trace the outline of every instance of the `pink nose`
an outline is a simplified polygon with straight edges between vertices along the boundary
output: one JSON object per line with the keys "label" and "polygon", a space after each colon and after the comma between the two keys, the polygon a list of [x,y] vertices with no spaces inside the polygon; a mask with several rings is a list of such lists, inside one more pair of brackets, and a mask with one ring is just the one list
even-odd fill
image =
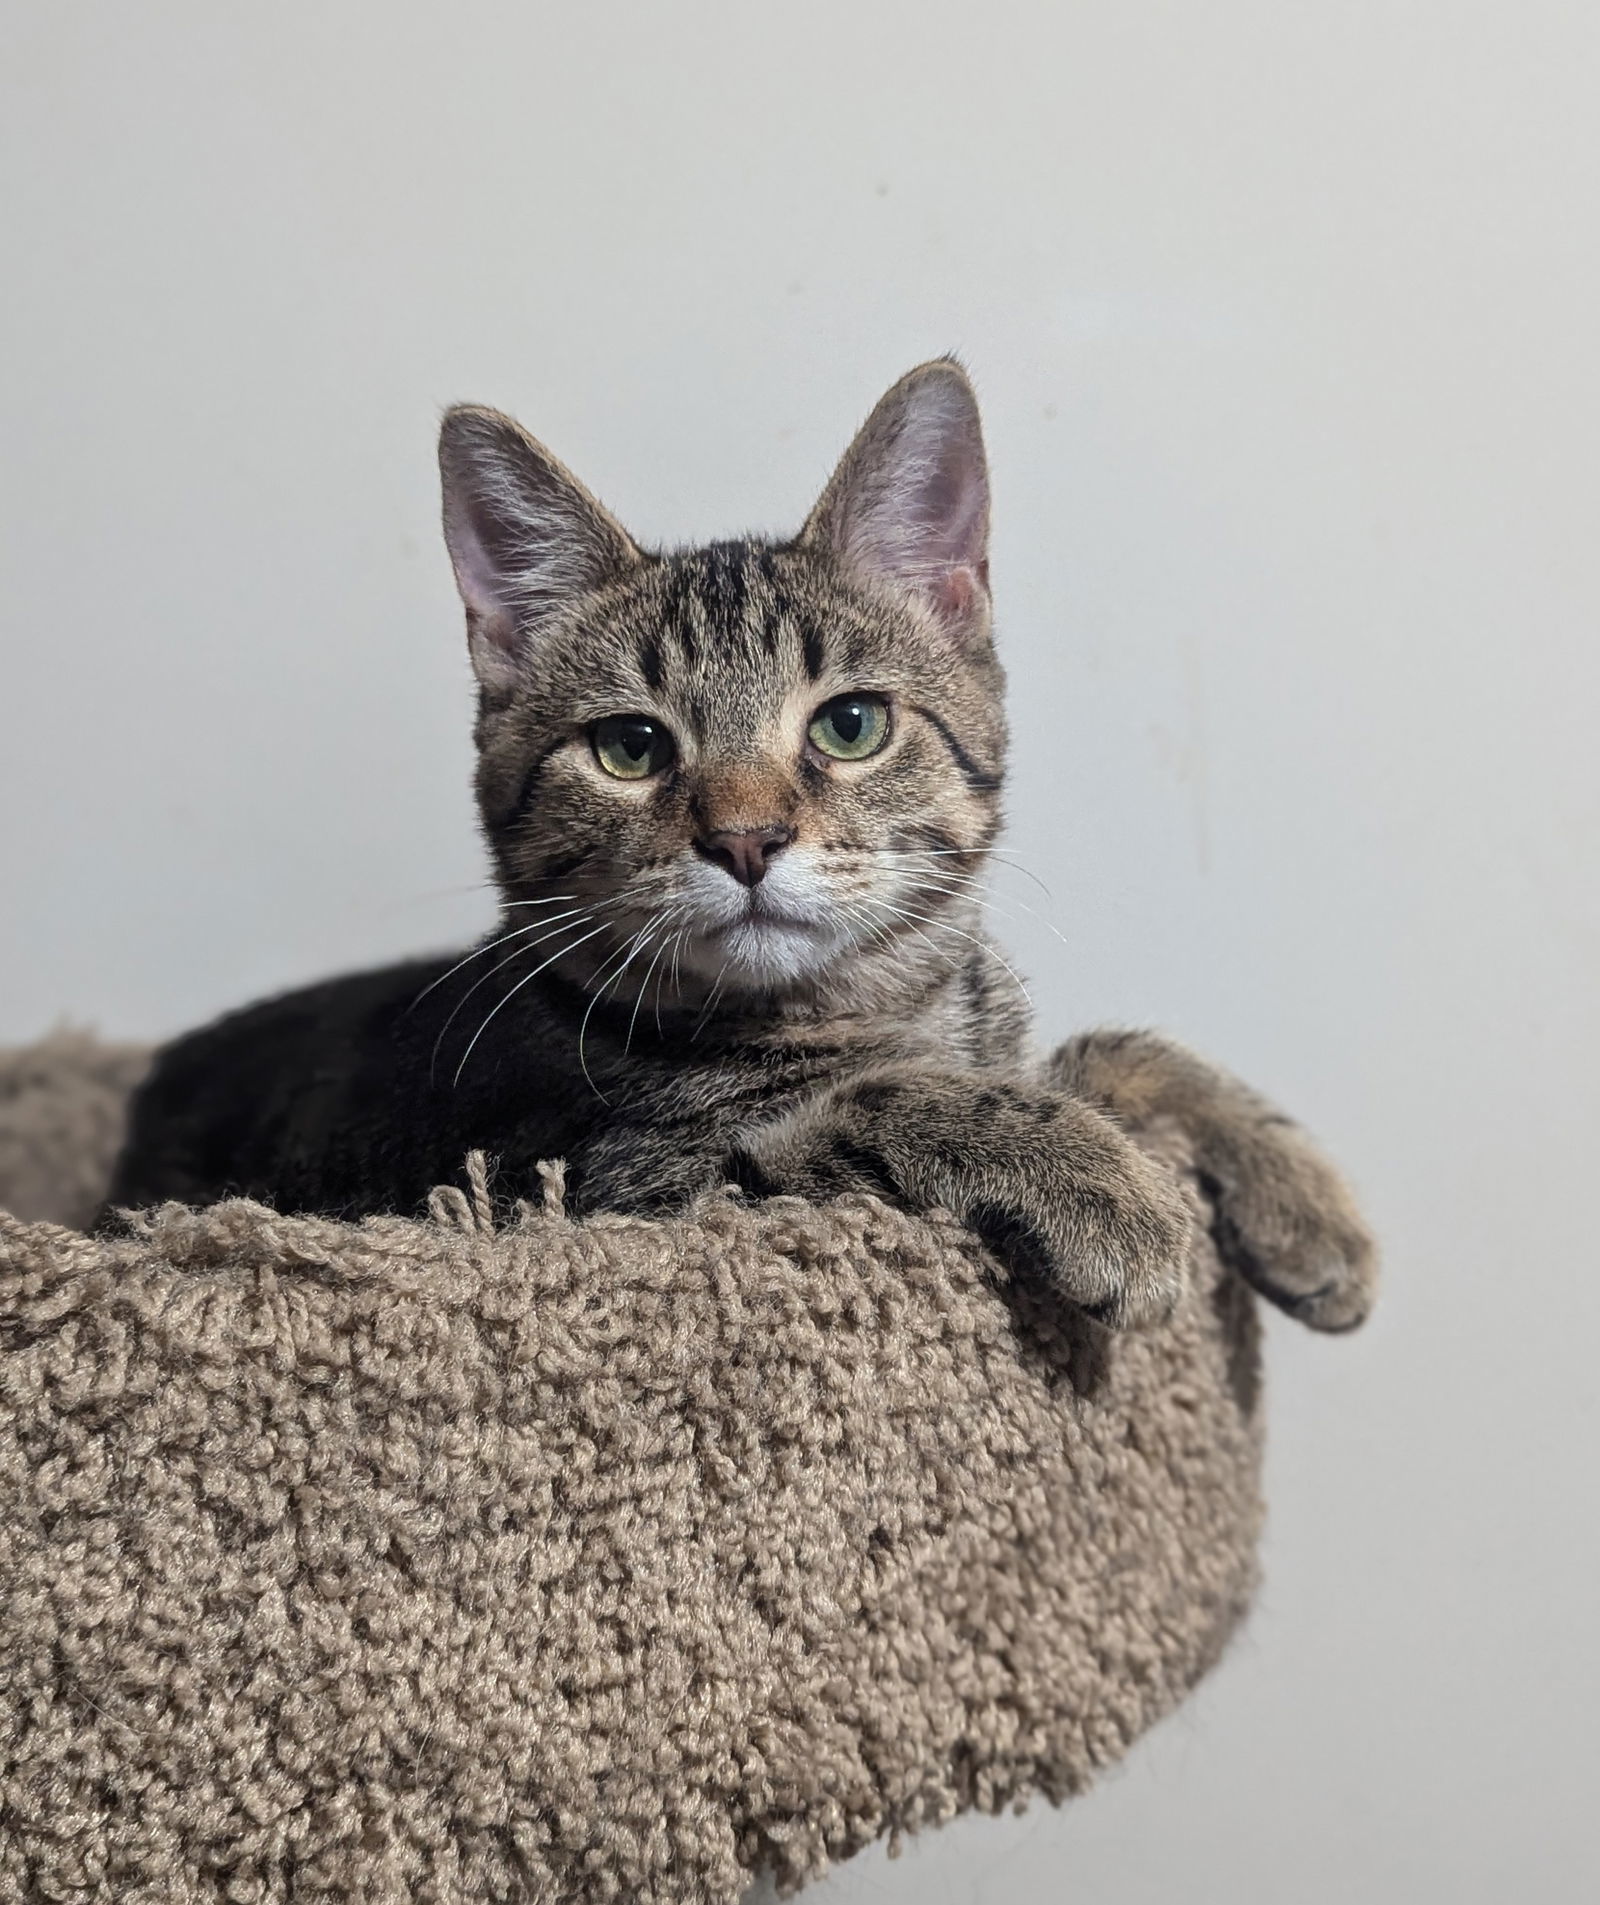
{"label": "pink nose", "polygon": [[720,830],[696,839],[695,846],[702,855],[718,864],[742,885],[752,889],[763,879],[771,860],[794,839],[794,829],[785,826],[773,826],[743,830]]}

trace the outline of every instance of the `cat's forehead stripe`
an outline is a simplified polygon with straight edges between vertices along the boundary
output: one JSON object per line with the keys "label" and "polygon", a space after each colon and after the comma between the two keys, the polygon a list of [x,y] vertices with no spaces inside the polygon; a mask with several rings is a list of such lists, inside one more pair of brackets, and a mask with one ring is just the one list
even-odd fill
{"label": "cat's forehead stripe", "polygon": [[654,693],[665,684],[687,690],[691,682],[708,686],[724,681],[731,667],[746,674],[753,669],[782,681],[797,652],[812,679],[819,678],[827,659],[822,633],[810,618],[799,615],[772,548],[749,542],[724,542],[666,558],[652,615],[647,613],[635,637],[640,674]]}
{"label": "cat's forehead stripe", "polygon": [[729,630],[744,627],[748,589],[746,575],[749,553],[747,546],[735,541],[709,544],[701,553],[701,591],[713,620]]}
{"label": "cat's forehead stripe", "polygon": [[659,692],[665,680],[661,642],[655,630],[647,628],[640,642],[639,657],[641,672],[646,683],[652,692]]}
{"label": "cat's forehead stripe", "polygon": [[826,666],[826,655],[820,630],[813,623],[807,622],[803,632],[803,658],[810,679],[815,681],[821,678]]}

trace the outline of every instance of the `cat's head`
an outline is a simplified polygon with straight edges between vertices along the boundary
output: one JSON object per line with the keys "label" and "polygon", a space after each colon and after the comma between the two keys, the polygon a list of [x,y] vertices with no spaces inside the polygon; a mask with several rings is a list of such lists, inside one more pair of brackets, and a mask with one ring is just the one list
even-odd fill
{"label": "cat's head", "polygon": [[987,561],[989,491],[976,399],[961,367],[945,359],[915,369],[880,400],[794,541],[738,541],[662,555],[643,551],[573,476],[507,416],[468,406],[445,415],[440,444],[446,537],[466,610],[471,658],[480,686],[478,795],[482,818],[524,970],[546,958],[590,989],[673,997],[813,994],[869,972],[962,963],[972,877],[997,829],[1005,740],[1001,674],[992,647]]}

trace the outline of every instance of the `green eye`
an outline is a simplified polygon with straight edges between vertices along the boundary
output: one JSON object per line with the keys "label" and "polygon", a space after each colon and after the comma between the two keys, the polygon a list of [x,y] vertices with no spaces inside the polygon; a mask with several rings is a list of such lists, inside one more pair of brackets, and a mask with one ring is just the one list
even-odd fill
{"label": "green eye", "polygon": [[850,761],[862,760],[874,754],[884,745],[889,733],[889,709],[883,697],[868,693],[839,695],[823,705],[812,718],[807,737],[821,753],[836,759]]}
{"label": "green eye", "polygon": [[597,761],[608,774],[621,779],[640,780],[658,773],[674,759],[675,749],[671,736],[659,722],[645,716],[629,714],[607,717],[595,723],[591,731],[591,741]]}

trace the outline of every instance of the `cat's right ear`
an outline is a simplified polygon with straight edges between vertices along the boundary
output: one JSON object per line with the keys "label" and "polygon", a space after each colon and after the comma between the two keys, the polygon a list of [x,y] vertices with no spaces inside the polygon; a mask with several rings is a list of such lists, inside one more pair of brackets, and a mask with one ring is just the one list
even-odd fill
{"label": "cat's right ear", "polygon": [[881,398],[846,453],[802,531],[800,543],[829,550],[843,566],[865,580],[917,600],[951,636],[967,646],[987,641],[989,626],[988,544],[989,482],[976,396],[965,372],[953,358],[929,361],[906,375]]}
{"label": "cat's right ear", "polygon": [[477,406],[457,406],[445,413],[439,442],[444,534],[466,612],[471,662],[481,684],[493,694],[506,694],[523,675],[525,660],[542,627],[571,603],[640,560],[640,551],[617,522],[559,461],[507,415]]}

